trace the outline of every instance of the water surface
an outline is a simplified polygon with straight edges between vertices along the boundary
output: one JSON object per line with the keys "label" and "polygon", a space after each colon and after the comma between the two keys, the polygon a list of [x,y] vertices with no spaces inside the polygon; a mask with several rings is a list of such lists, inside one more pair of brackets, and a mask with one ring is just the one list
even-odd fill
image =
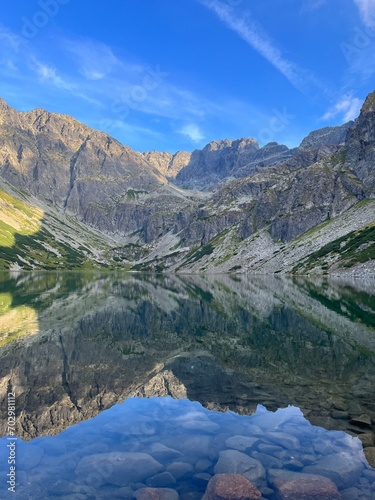
{"label": "water surface", "polygon": [[[334,482],[345,498],[370,498],[374,493],[375,472],[370,466],[375,426],[375,280],[314,280],[256,276],[181,277],[107,273],[5,273],[0,276],[0,390],[2,416],[7,416],[8,392],[16,394],[17,494],[21,498],[116,498],[128,498],[143,486],[169,487],[178,492],[181,498],[201,498],[210,478],[224,467],[222,456],[240,460],[240,453],[262,465],[253,481],[268,499],[274,496],[275,471],[324,475]],[[134,460],[142,453],[155,463],[142,478],[123,465],[123,471],[112,470],[116,453]],[[6,492],[8,422],[4,417],[0,423],[0,487]]]}

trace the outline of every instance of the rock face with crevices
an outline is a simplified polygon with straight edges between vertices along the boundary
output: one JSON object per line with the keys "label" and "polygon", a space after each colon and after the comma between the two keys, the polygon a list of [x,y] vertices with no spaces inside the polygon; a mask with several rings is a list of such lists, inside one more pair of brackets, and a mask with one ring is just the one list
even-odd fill
{"label": "rock face with crevices", "polygon": [[353,128],[355,125],[355,121],[349,121],[349,122],[337,127],[326,127],[313,131],[304,138],[298,148],[304,150],[309,149],[315,149],[327,145],[338,145],[344,143],[349,129]]}
{"label": "rock face with crevices", "polygon": [[14,187],[27,191],[43,202],[75,217],[80,221],[107,234],[129,235],[133,232],[138,232],[144,242],[151,241],[166,229],[165,225],[172,224],[170,211],[190,203],[171,188],[167,188],[167,179],[141,155],[104,133],[92,129],[67,116],[36,109],[30,112],[20,113],[8,106],[2,99],[0,105],[0,176]]}
{"label": "rock face with crevices", "polygon": [[[53,209],[53,218],[66,216],[88,228],[99,231],[97,246],[107,247],[106,252],[97,249],[93,251],[101,265],[149,271],[226,272],[304,272],[323,255],[327,257],[315,267],[314,272],[330,272],[360,263],[372,269],[375,261],[370,226],[374,221],[373,207],[368,206],[365,216],[351,209],[375,197],[375,92],[368,96],[357,121],[339,127],[327,128],[312,132],[298,147],[292,150],[276,143],[270,143],[261,148],[254,139],[212,141],[205,148],[193,152],[163,153],[154,152],[138,153],[101,132],[93,130],[69,117],[37,109],[21,114],[0,100],[0,184],[17,196],[21,193],[31,204],[40,203],[47,214]],[[30,269],[44,267],[37,257],[30,252],[30,260],[20,259],[16,250],[6,261],[6,266]],[[324,224],[330,225],[323,237],[301,242],[303,249],[296,251],[295,241]],[[351,251],[348,260],[341,237],[349,238]],[[356,246],[363,251],[355,261]],[[341,217],[349,220],[339,221],[335,227],[335,219]],[[63,237],[55,226],[56,238]],[[50,219],[44,225],[50,227]]]}
{"label": "rock face with crevices", "polygon": [[148,152],[142,153],[142,156],[168,179],[173,179],[177,176],[180,171],[188,165],[192,155],[190,152],[180,151],[174,154],[166,152],[150,151],[152,152]]}
{"label": "rock face with crevices", "polygon": [[372,92],[366,99],[355,127],[349,130],[346,141],[345,156],[345,164],[366,186],[372,193],[375,187],[375,92]]}

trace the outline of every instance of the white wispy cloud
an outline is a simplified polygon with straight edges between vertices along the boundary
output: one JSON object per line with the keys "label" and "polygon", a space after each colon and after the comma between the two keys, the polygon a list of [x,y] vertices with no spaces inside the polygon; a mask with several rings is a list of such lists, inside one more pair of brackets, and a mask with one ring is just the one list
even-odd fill
{"label": "white wispy cloud", "polygon": [[306,12],[310,12],[318,9],[323,6],[326,2],[326,0],[304,0],[301,7],[301,12],[305,13]]}
{"label": "white wispy cloud", "polygon": [[64,78],[59,75],[56,68],[40,61],[34,57],[32,57],[31,62],[32,68],[36,74],[41,80],[42,82],[46,82],[51,83],[56,87],[60,89],[67,90],[73,90],[73,85],[65,80]]}
{"label": "white wispy cloud", "polygon": [[180,133],[185,136],[189,138],[192,142],[197,143],[201,142],[205,137],[204,136],[198,125],[194,124],[187,124],[180,129],[179,132]]}
{"label": "white wispy cloud", "polygon": [[24,53],[24,48],[25,42],[20,36],[13,32],[4,25],[0,24],[0,70],[2,74],[2,78],[8,77],[16,77],[18,73],[18,60],[20,55]]}
{"label": "white wispy cloud", "polygon": [[343,124],[354,119],[358,117],[362,105],[362,101],[359,99],[350,95],[344,95],[336,104],[329,108],[322,118],[322,120],[327,121],[335,118],[340,116]]}
{"label": "white wispy cloud", "polygon": [[21,48],[25,43],[24,39],[18,35],[14,33],[5,26],[0,24],[0,43],[4,44],[5,45],[13,51],[15,52],[19,52]]}
{"label": "white wispy cloud", "polygon": [[[73,114],[80,119],[88,118],[87,123],[113,134],[123,142],[139,145],[147,139],[168,143],[170,134],[182,135],[195,144],[212,137],[213,131],[219,128],[236,130],[240,124],[246,124],[249,136],[254,135],[261,124],[268,124],[269,114],[257,105],[234,98],[229,94],[208,95],[188,87],[169,72],[167,67],[158,66],[127,55],[126,59],[114,52],[112,48],[96,40],[78,39],[55,36],[53,48],[44,43],[34,44],[17,39],[17,35],[8,30],[0,30],[0,70],[3,76],[0,86],[5,97],[12,95],[14,102],[22,103],[23,110],[33,107],[43,107]],[[164,132],[157,133],[152,131],[155,120],[159,120],[158,129]],[[19,43],[23,44],[18,51]]]}
{"label": "white wispy cloud", "polygon": [[305,91],[306,87],[313,83],[319,85],[312,73],[302,68],[293,62],[284,57],[281,50],[259,24],[258,22],[251,18],[249,13],[237,15],[234,9],[229,5],[219,0],[198,0],[205,6],[215,13],[226,26],[234,31],[254,49],[287,78],[294,87],[301,91]]}
{"label": "white wispy cloud", "polygon": [[[143,136],[149,137],[161,140],[164,136],[156,130],[151,128],[127,123],[122,121],[118,119],[101,119],[103,120],[93,122],[93,125],[98,128],[105,131],[110,134],[116,132],[120,132],[130,140]],[[91,120],[86,120],[84,121],[88,122]]]}
{"label": "white wispy cloud", "polygon": [[89,39],[67,40],[66,38],[63,42],[63,48],[72,55],[77,64],[79,73],[87,79],[90,80],[100,80],[108,76],[113,71],[116,66],[122,64],[114,54],[110,47],[103,43]]}
{"label": "white wispy cloud", "polygon": [[366,26],[372,29],[375,29],[375,0],[354,0],[354,1],[357,6],[359,10],[362,21]]}

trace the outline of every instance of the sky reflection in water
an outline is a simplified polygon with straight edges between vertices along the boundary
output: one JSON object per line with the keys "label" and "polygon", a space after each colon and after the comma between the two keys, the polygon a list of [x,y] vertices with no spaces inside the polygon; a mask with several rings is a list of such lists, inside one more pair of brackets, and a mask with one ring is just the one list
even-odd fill
{"label": "sky reflection in water", "polygon": [[[261,405],[257,407],[256,413],[250,416],[240,416],[233,412],[224,413],[206,410],[199,403],[186,400],[175,400],[169,398],[133,398],[113,407],[94,418],[71,427],[55,437],[37,438],[29,442],[17,441],[19,488],[15,498],[41,499],[80,493],[90,498],[110,498],[120,491],[125,499],[134,491],[146,486],[172,488],[182,495],[193,491],[203,494],[210,476],[220,472],[241,473],[269,495],[279,470],[323,475],[332,480],[341,491],[355,486],[369,499],[375,491],[371,485],[375,478],[375,471],[368,466],[360,440],[342,431],[329,431],[310,424],[299,408],[291,406],[271,412]],[[6,438],[1,441],[1,473],[4,478],[6,458]]]}

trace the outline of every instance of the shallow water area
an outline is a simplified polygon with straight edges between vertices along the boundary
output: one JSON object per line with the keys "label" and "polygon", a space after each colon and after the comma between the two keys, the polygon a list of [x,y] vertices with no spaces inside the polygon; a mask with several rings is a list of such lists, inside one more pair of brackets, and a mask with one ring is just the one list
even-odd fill
{"label": "shallow water area", "polygon": [[[330,431],[311,425],[298,408],[292,406],[272,412],[260,405],[252,416],[241,416],[231,412],[222,413],[207,410],[198,403],[168,398],[134,399],[113,407],[91,420],[74,426],[55,437],[36,438],[30,443],[18,442],[19,482],[23,484],[15,498],[56,498],[83,493],[88,498],[131,498],[134,493],[146,487],[173,489],[182,497],[191,498],[194,492],[199,499],[204,493],[208,482],[216,473],[240,473],[254,484],[269,498],[275,498],[275,480],[282,475],[302,478],[301,473],[318,475],[330,479],[344,495],[350,492],[370,498],[374,494],[375,470],[369,467],[365,458],[360,440],[341,431]],[[4,445],[1,441],[2,454],[1,463],[5,464]]]}

